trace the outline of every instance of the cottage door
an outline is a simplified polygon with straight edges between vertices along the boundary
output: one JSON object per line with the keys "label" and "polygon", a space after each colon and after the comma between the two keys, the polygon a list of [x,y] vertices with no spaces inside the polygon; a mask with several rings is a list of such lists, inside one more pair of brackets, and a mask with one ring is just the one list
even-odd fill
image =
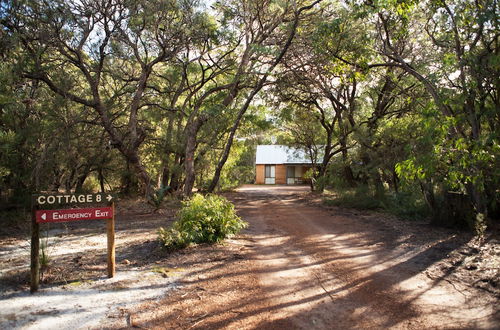
{"label": "cottage door", "polygon": [[292,185],[296,183],[295,180],[296,175],[295,170],[296,169],[295,166],[287,166],[287,184]]}

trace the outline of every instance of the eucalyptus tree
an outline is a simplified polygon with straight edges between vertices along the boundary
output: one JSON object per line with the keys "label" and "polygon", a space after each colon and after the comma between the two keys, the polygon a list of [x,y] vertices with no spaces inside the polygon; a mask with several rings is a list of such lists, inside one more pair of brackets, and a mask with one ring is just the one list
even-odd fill
{"label": "eucalyptus tree", "polygon": [[0,95],[0,142],[2,149],[0,160],[1,176],[0,187],[5,187],[12,192],[7,194],[8,198],[20,202],[33,191],[65,189],[68,191],[74,189],[81,191],[86,180],[92,173],[96,173],[103,185],[111,159],[116,155],[108,149],[108,140],[102,127],[96,123],[95,115],[81,106],[52,93],[47,87],[37,80],[27,80],[16,75],[16,67],[10,59],[5,59],[1,66],[2,68]]}
{"label": "eucalyptus tree", "polygon": [[[209,14],[204,13],[204,22],[199,25],[199,30],[193,33],[193,37],[186,43],[184,49],[176,55],[175,61],[160,65],[153,74],[153,78],[148,85],[154,102],[149,105],[159,108],[162,114],[160,118],[166,119],[161,125],[167,126],[158,128],[163,133],[162,142],[159,152],[162,159],[162,184],[172,190],[181,188],[181,174],[184,174],[184,190],[189,196],[194,180],[196,159],[202,156],[211,147],[205,147],[196,154],[197,149],[201,143],[211,145],[210,140],[216,139],[223,128],[217,127],[224,114],[224,107],[217,103],[223,102],[225,93],[233,87],[230,78],[236,66],[238,57],[236,50],[240,41],[217,24]],[[209,122],[212,127],[209,138],[205,139],[200,129]]]}
{"label": "eucalyptus tree", "polygon": [[[223,151],[219,159],[208,191],[213,191],[217,184],[223,167],[228,159],[235,135],[254,97],[265,84],[269,75],[280,61],[284,53],[291,42],[301,14],[315,5],[319,0],[298,8],[294,1],[281,2],[268,0],[257,1],[220,1],[214,4],[210,19],[213,24],[208,24],[198,34],[203,36],[195,42],[191,42],[177,58],[176,64],[165,67],[165,72],[159,71],[155,80],[158,84],[156,89],[167,101],[166,109],[172,111],[168,121],[168,127],[165,144],[170,153],[175,149],[175,162],[173,168],[182,166],[184,177],[182,190],[184,195],[189,196],[195,183],[197,163],[203,160],[205,155],[222,145]],[[169,186],[175,189],[180,187],[175,181],[179,179],[178,171],[173,171]],[[292,25],[291,32],[282,29],[288,25]],[[165,175],[170,174],[169,167],[165,164]],[[170,129],[176,126],[176,134]]]}
{"label": "eucalyptus tree", "polygon": [[[280,73],[275,90],[280,101],[289,106],[295,113],[289,120],[289,127],[293,131],[298,143],[307,148],[317,169],[314,176],[316,180],[324,178],[330,163],[335,155],[341,154],[344,165],[344,177],[353,186],[354,177],[348,161],[348,151],[353,145],[353,141],[348,138],[357,127],[359,85],[364,79],[365,74],[354,65],[338,60],[352,52],[353,45],[360,46],[354,42],[361,42],[363,34],[361,28],[348,18],[348,12],[338,6],[330,5],[311,18],[308,24],[304,26],[283,62],[283,69]],[[324,186],[318,185],[315,189],[322,190]],[[316,121],[317,125],[306,121]],[[317,128],[323,131],[320,135]]]}
{"label": "eucalyptus tree", "polygon": [[138,175],[146,193],[150,193],[151,177],[141,161],[139,149],[147,136],[148,125],[140,118],[148,103],[145,99],[147,85],[153,71],[158,65],[172,60],[197,28],[199,17],[192,2],[167,0],[147,1],[108,1],[94,0],[71,2],[56,0],[38,1],[11,1],[5,8],[2,25],[19,40],[24,52],[20,57],[26,63],[23,77],[43,81],[53,92],[94,111],[108,135],[111,145],[117,148]]}
{"label": "eucalyptus tree", "polygon": [[239,67],[233,78],[233,87],[225,101],[232,101],[222,103],[225,107],[229,106],[246,84],[251,86],[244,94],[239,103],[236,104],[236,115],[233,123],[228,133],[227,141],[215,169],[215,173],[208,189],[210,193],[216,188],[223,168],[228,158],[237,131],[245,114],[255,97],[267,83],[270,76],[283,59],[294,39],[300,22],[304,19],[304,15],[322,1],[277,1],[269,0],[247,1],[236,1],[230,0],[220,3],[226,21],[239,30],[244,43]]}
{"label": "eucalyptus tree", "polygon": [[[399,67],[413,76],[425,87],[433,102],[434,114],[439,120],[429,119],[437,126],[434,153],[434,157],[419,157],[409,160],[400,167],[402,173],[406,173],[410,176],[433,177],[447,189],[465,193],[469,196],[477,216],[470,223],[481,227],[490,210],[495,209],[498,204],[498,194],[493,187],[497,186],[500,177],[498,159],[499,152],[498,125],[499,104],[498,100],[499,68],[496,62],[498,55],[498,1],[451,1],[427,1],[419,4],[410,1],[404,2],[395,10],[377,11],[377,30],[379,34],[379,49],[386,59],[386,65]],[[413,35],[414,49],[418,49],[418,55],[410,59],[402,56],[393,50],[400,41],[402,35]],[[433,191],[429,191],[431,199]]]}
{"label": "eucalyptus tree", "polygon": [[[394,166],[405,157],[404,147],[385,133],[386,140],[381,139],[380,132],[385,131],[385,126],[394,118],[404,117],[420,106],[422,95],[415,78],[398,66],[384,62],[385,57],[377,49],[377,30],[373,28],[374,19],[360,14],[356,6],[350,6],[331,1],[327,4],[319,14],[309,20],[309,24],[303,29],[284,62],[285,66],[276,89],[279,99],[293,109],[297,117],[288,119],[288,127],[293,132],[297,142],[310,150],[313,160],[322,155],[317,167],[316,179],[324,177],[335,155],[341,154],[341,176],[348,185],[353,186],[359,183],[367,184],[369,178],[378,189],[382,190],[382,172],[388,171],[392,177],[393,188],[397,189],[399,179]],[[399,55],[406,58],[413,58],[415,49],[402,36],[393,51]],[[392,151],[399,150],[390,160],[380,152],[387,152],[387,145],[393,145]],[[311,123],[302,122],[306,116],[317,122],[322,133],[318,135],[318,128]],[[362,166],[355,166],[357,173],[353,171],[352,163],[362,163]],[[318,145],[324,150],[318,151]],[[355,145],[354,152],[349,152]]]}

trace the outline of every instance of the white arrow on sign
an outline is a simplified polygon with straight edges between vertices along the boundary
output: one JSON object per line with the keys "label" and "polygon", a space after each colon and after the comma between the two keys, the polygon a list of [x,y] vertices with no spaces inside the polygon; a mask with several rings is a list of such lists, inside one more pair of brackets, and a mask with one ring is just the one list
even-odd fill
{"label": "white arrow on sign", "polygon": [[109,195],[105,198],[109,201],[107,202],[111,201],[113,197],[110,195]]}
{"label": "white arrow on sign", "polygon": [[44,220],[45,222],[46,218],[46,213],[43,213],[41,216],[42,220]]}

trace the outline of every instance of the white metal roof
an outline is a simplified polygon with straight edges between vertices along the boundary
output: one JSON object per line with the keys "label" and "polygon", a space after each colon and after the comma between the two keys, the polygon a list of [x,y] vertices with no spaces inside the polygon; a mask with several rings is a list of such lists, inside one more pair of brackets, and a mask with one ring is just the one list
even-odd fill
{"label": "white metal roof", "polygon": [[256,164],[311,164],[311,161],[304,150],[299,149],[282,145],[258,145],[256,153]]}

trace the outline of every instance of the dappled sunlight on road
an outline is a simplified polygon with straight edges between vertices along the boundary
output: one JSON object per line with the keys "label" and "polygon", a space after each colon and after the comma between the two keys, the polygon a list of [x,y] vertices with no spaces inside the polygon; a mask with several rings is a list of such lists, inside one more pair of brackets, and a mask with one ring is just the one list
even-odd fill
{"label": "dappled sunlight on road", "polygon": [[[102,277],[89,278],[73,286],[61,284],[42,289],[39,301],[33,302],[27,294],[14,294],[0,301],[13,301],[12,305],[0,312],[7,323],[18,318],[29,327],[58,326],[66,322],[86,327],[109,326],[113,328],[128,327],[181,329],[319,329],[384,328],[411,329],[434,328],[493,328],[499,323],[495,298],[449,280],[446,273],[440,277],[430,276],[428,270],[468,240],[455,240],[453,235],[419,237],[418,245],[413,243],[418,232],[402,231],[376,220],[379,214],[351,212],[342,209],[324,208],[310,204],[306,198],[308,186],[244,186],[228,196],[235,202],[238,214],[251,225],[243,234],[228,240],[222,245],[202,245],[160,255],[150,260],[146,258],[141,267],[130,267],[117,273],[127,277],[109,280]],[[117,249],[121,259],[150,255],[155,246],[153,223],[141,240],[132,233],[140,233],[143,222],[134,220],[126,230],[117,235],[125,241]],[[82,237],[83,245],[99,244],[102,235],[98,227],[94,232]],[[172,276],[152,271],[153,267],[178,267],[183,270]],[[99,297],[114,302],[110,305],[98,302]],[[62,252],[54,255],[58,258],[70,258]],[[67,304],[55,311],[50,306]],[[67,244],[77,244],[70,236]],[[95,250],[104,254],[104,247]]]}

